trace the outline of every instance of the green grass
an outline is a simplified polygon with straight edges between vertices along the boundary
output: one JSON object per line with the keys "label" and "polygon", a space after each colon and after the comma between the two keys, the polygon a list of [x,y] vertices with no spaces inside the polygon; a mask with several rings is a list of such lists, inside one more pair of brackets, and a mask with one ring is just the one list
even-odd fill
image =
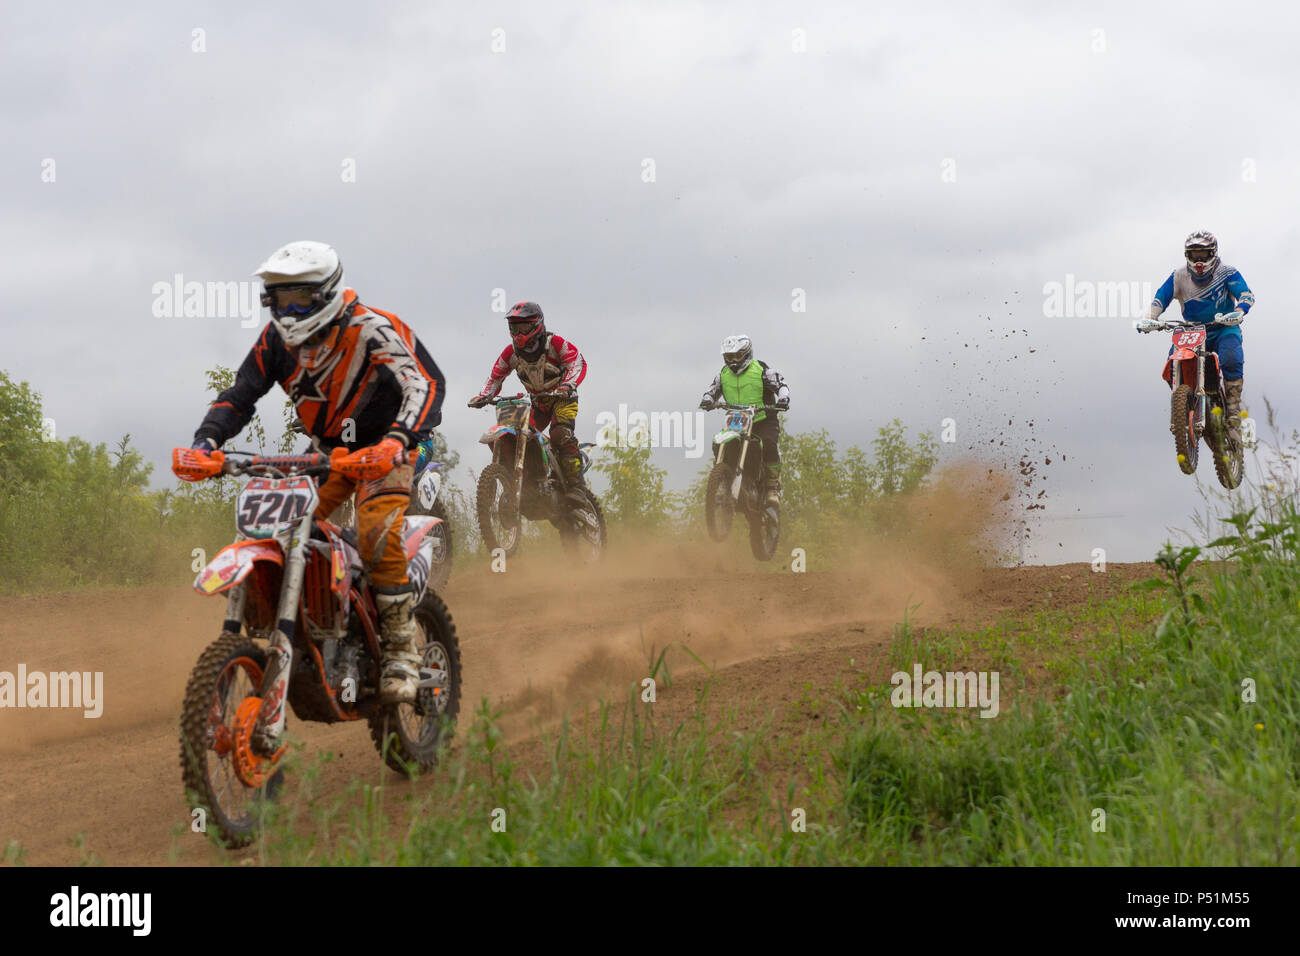
{"label": "green grass", "polygon": [[[1013,691],[994,720],[952,711],[892,708],[887,685],[873,687],[846,666],[850,686],[820,692],[809,685],[785,714],[719,706],[705,680],[684,716],[667,721],[633,696],[567,723],[538,742],[507,747],[486,704],[468,724],[467,740],[420,786],[358,782],[343,800],[314,793],[312,772],[303,773],[304,792],[271,812],[257,858],[268,864],[565,865],[935,864],[940,865],[1294,865],[1300,861],[1299,735],[1300,675],[1293,644],[1300,615],[1300,564],[1292,555],[1272,553],[1209,569],[1191,587],[1202,610],[1183,620],[1178,595],[1137,592],[1073,609],[1042,612],[975,630],[916,635],[901,625],[887,662],[904,670],[919,659],[927,670],[995,666],[1026,676],[1034,664],[1051,664],[1037,686],[1003,678]],[[1242,701],[1242,679],[1255,679],[1256,701]]]}
{"label": "green grass", "polygon": [[[236,859],[270,864],[549,865],[1297,865],[1300,861],[1300,670],[1295,647],[1300,614],[1300,519],[1290,510],[1283,522],[1244,521],[1238,533],[1219,543],[1229,561],[1193,564],[1194,553],[1166,551],[1160,558],[1171,587],[1129,591],[1117,598],[1000,621],[988,627],[918,634],[904,621],[883,661],[887,669],[1004,669],[1000,715],[983,720],[972,711],[894,708],[879,673],[845,663],[843,678],[834,689],[806,685],[784,710],[720,703],[715,678],[701,679],[649,705],[635,695],[580,715],[532,740],[508,744],[486,702],[463,721],[462,739],[433,775],[411,787],[380,767],[342,794],[319,785],[321,764],[298,752],[283,801],[267,810],[264,839]],[[21,862],[22,847],[9,843],[5,858]]]}

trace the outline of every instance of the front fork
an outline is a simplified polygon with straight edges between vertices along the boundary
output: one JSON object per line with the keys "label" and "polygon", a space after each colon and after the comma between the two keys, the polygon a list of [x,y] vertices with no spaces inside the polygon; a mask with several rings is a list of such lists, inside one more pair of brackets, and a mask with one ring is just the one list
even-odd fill
{"label": "front fork", "polygon": [[522,493],[526,453],[530,438],[527,425],[520,427],[516,436],[515,461],[513,469],[514,479],[513,493],[514,497],[514,510],[516,515],[521,515],[522,499]]}
{"label": "front fork", "polygon": [[[1194,393],[1196,404],[1196,419],[1194,423],[1194,428],[1198,436],[1203,433],[1206,419],[1206,410],[1207,395],[1205,387],[1205,374],[1206,354],[1203,348],[1196,352],[1196,380]],[[1176,389],[1183,383],[1181,377],[1181,362],[1173,362],[1171,372],[1171,391]]]}
{"label": "front fork", "polygon": [[[736,471],[731,488],[731,494],[733,501],[738,501],[743,480],[744,466],[751,442],[749,433],[743,433],[741,440],[741,447],[737,460]],[[722,464],[730,441],[719,446],[718,453],[715,465]]]}
{"label": "front fork", "polygon": [[301,520],[291,536],[277,611],[277,625],[267,649],[267,663],[259,690],[262,702],[253,735],[254,747],[267,755],[275,751],[285,726],[286,717],[285,704],[292,661],[292,641],[294,637],[305,570],[307,548],[313,516],[309,513]]}

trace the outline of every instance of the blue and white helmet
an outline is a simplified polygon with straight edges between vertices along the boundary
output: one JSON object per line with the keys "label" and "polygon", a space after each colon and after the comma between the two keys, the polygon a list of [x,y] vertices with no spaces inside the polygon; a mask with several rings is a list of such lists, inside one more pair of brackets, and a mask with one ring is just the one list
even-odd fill
{"label": "blue and white helmet", "polygon": [[1185,256],[1189,273],[1195,281],[1203,281],[1213,276],[1220,262],[1216,237],[1207,230],[1199,230],[1190,234],[1185,241]]}

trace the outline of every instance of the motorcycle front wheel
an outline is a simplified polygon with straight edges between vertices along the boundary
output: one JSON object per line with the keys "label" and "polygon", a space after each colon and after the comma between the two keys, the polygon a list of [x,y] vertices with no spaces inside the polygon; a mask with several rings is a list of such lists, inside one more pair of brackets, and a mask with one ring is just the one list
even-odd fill
{"label": "motorcycle front wheel", "polygon": [[1190,475],[1196,471],[1198,456],[1198,437],[1195,430],[1195,398],[1189,386],[1185,384],[1177,387],[1173,392],[1171,398],[1171,420],[1170,427],[1174,438],[1178,464],[1183,473]]}
{"label": "motorcycle front wheel", "polygon": [[245,846],[255,839],[259,820],[259,803],[275,799],[283,783],[283,772],[274,768],[274,763],[251,752],[247,733],[249,716],[255,718],[266,659],[265,649],[243,634],[225,632],[201,654],[189,677],[180,719],[180,758],[183,781],[193,808],[203,810],[205,826],[211,821],[230,849]]}
{"label": "motorcycle front wheel", "polygon": [[735,512],[735,505],[731,490],[735,475],[734,469],[724,461],[714,465],[708,479],[705,500],[706,523],[709,535],[714,541],[721,542],[729,536]]}
{"label": "motorcycle front wheel", "polygon": [[515,504],[514,475],[504,465],[493,464],[486,467],[479,477],[476,496],[476,509],[479,526],[484,545],[488,552],[501,548],[507,557],[513,556],[519,546],[522,519]]}

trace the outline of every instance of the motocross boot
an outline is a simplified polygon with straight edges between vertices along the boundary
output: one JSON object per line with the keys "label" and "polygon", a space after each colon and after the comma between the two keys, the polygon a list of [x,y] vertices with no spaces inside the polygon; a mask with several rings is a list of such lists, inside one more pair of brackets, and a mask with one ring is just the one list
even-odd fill
{"label": "motocross boot", "polygon": [[374,588],[374,595],[380,619],[383,658],[381,664],[380,697],[384,703],[413,703],[416,699],[422,658],[416,645],[417,627],[414,617],[416,598],[413,586],[408,584],[399,588],[387,589]]}
{"label": "motocross boot", "polygon": [[779,472],[769,472],[766,484],[766,504],[769,506],[779,508],[780,504],[780,500],[781,484]]}
{"label": "motocross boot", "polygon": [[1225,413],[1231,439],[1240,446],[1241,440],[1241,403],[1244,379],[1225,382]]}

